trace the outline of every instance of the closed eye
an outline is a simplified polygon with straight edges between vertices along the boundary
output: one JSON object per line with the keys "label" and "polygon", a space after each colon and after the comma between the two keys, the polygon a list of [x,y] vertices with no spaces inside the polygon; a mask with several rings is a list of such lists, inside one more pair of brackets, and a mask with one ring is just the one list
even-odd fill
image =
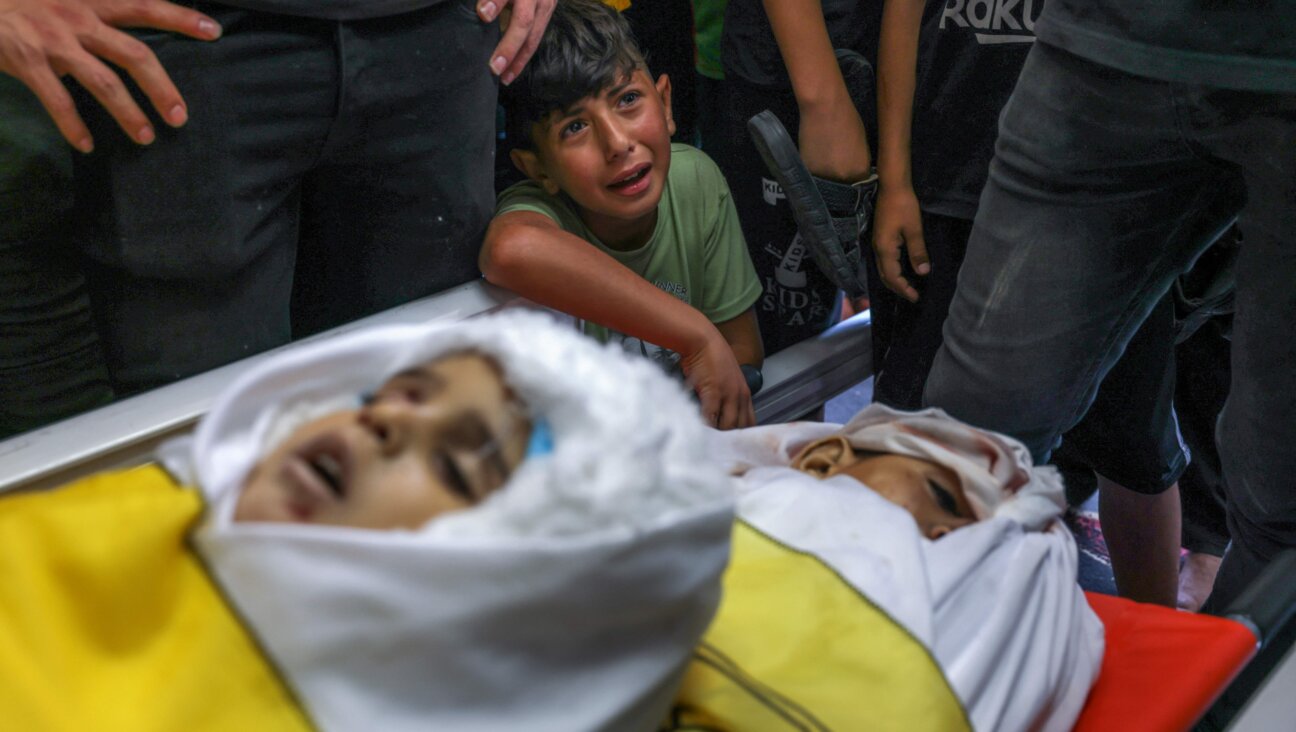
{"label": "closed eye", "polygon": [[941,509],[954,516],[959,518],[963,518],[960,512],[956,501],[951,493],[935,481],[929,478],[927,481],[929,488]]}
{"label": "closed eye", "polygon": [[[474,503],[491,489],[484,484],[486,477],[482,470],[483,463],[502,471],[500,475],[506,475],[507,471],[498,452],[498,443],[480,415],[475,413],[466,413],[458,416],[439,437],[443,448],[436,454],[441,463],[441,472],[450,488],[467,500]],[[460,460],[468,459],[469,470],[462,469]],[[477,485],[478,491],[473,490],[474,481]],[[492,461],[498,461],[498,468]]]}
{"label": "closed eye", "polygon": [[470,485],[454,459],[447,452],[438,452],[434,457],[437,464],[439,474],[443,477],[448,487],[454,492],[467,501],[472,502],[475,498]]}

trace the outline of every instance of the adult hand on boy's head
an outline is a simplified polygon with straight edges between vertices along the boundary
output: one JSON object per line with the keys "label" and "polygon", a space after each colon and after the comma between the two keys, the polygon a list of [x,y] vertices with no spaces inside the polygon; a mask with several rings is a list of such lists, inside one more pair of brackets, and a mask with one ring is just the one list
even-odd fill
{"label": "adult hand on boy's head", "polygon": [[874,212],[874,228],[873,245],[880,277],[886,287],[911,302],[917,302],[920,294],[903,274],[902,265],[902,250],[907,253],[912,270],[923,277],[930,272],[930,265],[923,235],[919,203],[911,186],[888,186],[884,184],[880,186]]}
{"label": "adult hand on boy's head", "polygon": [[103,62],[107,61],[127,71],[160,115],[171,127],[183,125],[189,116],[183,99],[150,47],[116,28],[143,27],[176,32],[201,40],[214,40],[222,34],[219,24],[202,13],[161,0],[0,0],[0,70],[18,79],[32,90],[50,115],[63,137],[76,148],[87,153],[93,149],[93,140],[60,76],[70,75],[80,82],[108,111],[131,139],[140,144],[149,144],[156,138],[150,120],[135,102],[119,76]]}
{"label": "adult hand on boy's head", "polygon": [[505,85],[510,84],[524,68],[536,50],[555,7],[557,0],[478,0],[477,10],[480,18],[489,23],[499,17],[504,34],[491,56],[490,66]]}
{"label": "adult hand on boy's head", "polygon": [[692,354],[682,355],[681,366],[688,382],[697,395],[704,422],[711,426],[724,430],[755,425],[755,418],[752,397],[745,378],[729,345],[723,338],[717,337]]}

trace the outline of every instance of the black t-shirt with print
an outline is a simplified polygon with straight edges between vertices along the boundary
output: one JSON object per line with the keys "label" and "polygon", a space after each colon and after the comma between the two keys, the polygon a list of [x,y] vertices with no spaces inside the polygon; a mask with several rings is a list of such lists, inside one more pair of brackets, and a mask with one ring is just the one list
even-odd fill
{"label": "black t-shirt with print", "polygon": [[914,188],[924,211],[967,219],[974,218],[981,190],[985,183],[997,136],[999,115],[1010,96],[1035,36],[1033,30],[1044,0],[936,0],[927,4],[920,34],[911,151]]}

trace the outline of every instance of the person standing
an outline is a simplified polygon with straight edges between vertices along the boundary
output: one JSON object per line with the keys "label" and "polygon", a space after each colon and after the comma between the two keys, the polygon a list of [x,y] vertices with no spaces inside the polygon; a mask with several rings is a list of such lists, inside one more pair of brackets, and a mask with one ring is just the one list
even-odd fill
{"label": "person standing", "polygon": [[1171,284],[1210,242],[1199,235],[1238,186],[1246,192],[1237,217],[1248,238],[1239,255],[1231,389],[1216,431],[1226,483],[1232,546],[1224,559],[1207,610],[1221,610],[1283,548],[1296,545],[1296,497],[1288,478],[1296,469],[1296,381],[1289,365],[1296,360],[1296,337],[1287,325],[1296,310],[1296,205],[1296,4],[1288,0],[1263,5],[1051,0],[1034,27],[1038,38],[1000,122],[999,139],[938,353],[926,387],[925,401],[974,424],[1016,435],[1041,461],[1087,410],[1103,377]]}
{"label": "person standing", "polygon": [[[876,59],[882,1],[842,0],[729,0],[725,11],[721,48],[724,90],[716,144],[707,147],[728,180],[763,292],[756,306],[766,353],[773,353],[825,330],[839,319],[841,294],[836,284],[814,264],[812,253],[800,237],[787,198],[764,164],[747,131],[747,119],[768,108],[787,130],[795,131],[801,156],[811,174],[832,181],[851,183],[869,178],[873,164],[868,130],[873,127],[873,97],[872,62]],[[843,68],[835,52],[838,48],[854,51],[863,59]]]}
{"label": "person standing", "polygon": [[[497,80],[510,83],[533,52],[555,0],[329,0],[234,0],[184,7],[157,0],[10,0],[0,22],[0,70],[22,81],[39,99],[66,140],[84,154],[73,159],[75,240],[84,258],[87,288],[114,389],[119,396],[188,376],[329,327],[476,278],[475,254],[493,206],[492,161]],[[513,14],[503,37],[496,21],[506,9]],[[128,73],[125,81],[108,64]]]}

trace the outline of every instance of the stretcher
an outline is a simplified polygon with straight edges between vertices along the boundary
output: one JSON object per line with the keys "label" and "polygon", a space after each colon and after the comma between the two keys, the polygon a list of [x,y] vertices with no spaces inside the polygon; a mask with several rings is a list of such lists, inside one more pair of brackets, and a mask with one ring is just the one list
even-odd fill
{"label": "stretcher", "polygon": [[[1193,615],[1094,594],[1087,598],[1106,626],[1107,648],[1100,675],[1076,727],[1080,730],[1167,730],[1206,729],[1266,730],[1296,728],[1296,658],[1291,654],[1296,612],[1296,553],[1282,555],[1224,617]],[[158,443],[189,431],[221,389],[257,361],[267,357],[263,354],[0,443],[0,492],[50,489],[102,470],[144,463]],[[797,418],[871,373],[868,314],[864,312],[815,339],[769,357],[764,368],[764,388],[755,399],[759,422],[774,423]],[[476,281],[314,337],[324,338],[369,325],[460,319],[506,307],[526,306],[512,294]]]}

